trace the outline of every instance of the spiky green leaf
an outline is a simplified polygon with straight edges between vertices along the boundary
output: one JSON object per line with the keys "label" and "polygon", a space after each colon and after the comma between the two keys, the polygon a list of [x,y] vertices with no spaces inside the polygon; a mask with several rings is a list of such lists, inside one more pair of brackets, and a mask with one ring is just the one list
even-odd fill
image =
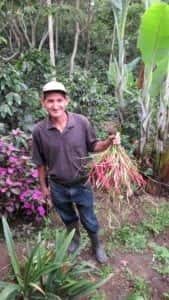
{"label": "spiky green leaf", "polygon": [[0,293],[0,299],[7,300],[11,299],[11,300],[15,298],[12,298],[12,295],[15,295],[13,294],[19,292],[19,285],[11,284],[8,283]]}
{"label": "spiky green leaf", "polygon": [[15,248],[12,236],[9,226],[5,217],[2,217],[3,230],[4,232],[6,243],[8,251],[9,257],[10,255],[11,262],[15,275],[20,286],[23,286],[23,282],[21,278],[21,272],[20,267],[19,260],[16,254]]}

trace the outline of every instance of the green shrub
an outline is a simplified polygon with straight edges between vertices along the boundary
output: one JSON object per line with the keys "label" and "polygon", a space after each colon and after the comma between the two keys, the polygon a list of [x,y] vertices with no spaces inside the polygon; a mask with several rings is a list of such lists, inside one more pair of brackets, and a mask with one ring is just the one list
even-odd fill
{"label": "green shrub", "polygon": [[67,253],[69,245],[75,232],[73,231],[67,235],[65,231],[61,232],[56,231],[56,237],[53,249],[48,248],[45,241],[40,240],[30,252],[22,264],[20,258],[16,255],[14,242],[12,238],[11,232],[5,217],[2,218],[4,232],[9,256],[11,260],[11,264],[14,274],[14,282],[0,282],[0,298],[4,300],[8,299],[12,300],[18,298],[23,300],[48,299],[61,299],[59,300],[72,299],[76,296],[88,295],[92,293],[105,282],[108,278],[98,282],[91,282],[91,280],[85,279],[85,274],[91,273],[92,268],[83,262],[80,263],[75,256],[69,257]]}

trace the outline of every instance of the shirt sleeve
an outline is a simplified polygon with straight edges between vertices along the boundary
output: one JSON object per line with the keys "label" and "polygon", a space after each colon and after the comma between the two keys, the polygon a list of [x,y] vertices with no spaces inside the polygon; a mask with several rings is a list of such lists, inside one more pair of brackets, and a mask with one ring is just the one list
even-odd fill
{"label": "shirt sleeve", "polygon": [[32,159],[33,161],[37,166],[46,165],[43,153],[42,152],[42,151],[40,143],[40,138],[37,130],[34,130],[32,134]]}
{"label": "shirt sleeve", "polygon": [[96,132],[94,128],[89,121],[90,120],[87,120],[86,127],[86,136],[87,148],[88,152],[94,152],[94,147],[96,143],[98,140],[96,136]]}

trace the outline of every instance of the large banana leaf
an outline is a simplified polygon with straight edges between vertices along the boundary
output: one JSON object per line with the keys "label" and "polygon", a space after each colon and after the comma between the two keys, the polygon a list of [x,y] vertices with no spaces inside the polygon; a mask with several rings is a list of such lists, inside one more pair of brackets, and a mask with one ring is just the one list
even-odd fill
{"label": "large banana leaf", "polygon": [[167,58],[167,56],[162,60],[158,63],[157,63],[156,67],[153,72],[152,77],[152,83],[150,89],[150,93],[152,96],[156,96],[159,95],[161,88],[161,87],[164,82],[166,78],[168,68],[169,58],[169,53]]}
{"label": "large banana leaf", "polygon": [[145,1],[145,7],[147,8],[151,5],[155,3],[158,3],[162,1],[160,0],[143,0],[144,3]]}
{"label": "large banana leaf", "polygon": [[162,3],[153,4],[144,14],[142,18],[139,35],[138,40],[138,47],[142,54],[142,58],[145,64],[149,64],[151,65],[155,64],[165,57],[168,53],[169,47],[169,5],[165,3],[161,2]]}

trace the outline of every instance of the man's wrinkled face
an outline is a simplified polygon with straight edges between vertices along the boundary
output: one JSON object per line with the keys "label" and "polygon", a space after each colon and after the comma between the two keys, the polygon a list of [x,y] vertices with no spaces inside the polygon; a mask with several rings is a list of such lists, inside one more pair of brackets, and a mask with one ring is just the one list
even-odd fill
{"label": "man's wrinkled face", "polygon": [[48,113],[50,117],[54,118],[58,118],[63,117],[61,116],[65,114],[64,113],[68,104],[69,100],[68,100],[67,96],[60,92],[58,92],[52,91],[54,92],[49,92],[45,94],[43,101],[42,99],[42,104],[45,109]]}

